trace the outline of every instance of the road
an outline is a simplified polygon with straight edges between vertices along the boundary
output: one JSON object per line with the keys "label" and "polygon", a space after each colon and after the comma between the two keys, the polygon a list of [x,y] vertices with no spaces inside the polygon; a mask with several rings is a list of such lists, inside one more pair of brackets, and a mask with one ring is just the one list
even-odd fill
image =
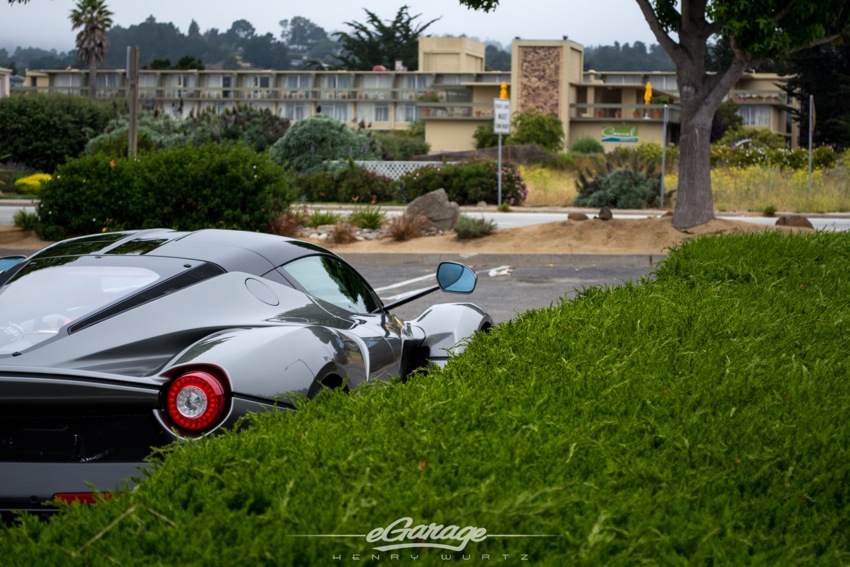
{"label": "road", "polygon": [[[472,302],[488,312],[496,323],[507,321],[528,310],[548,307],[559,302],[562,297],[572,298],[581,287],[622,285],[626,281],[638,282],[643,276],[650,276],[653,269],[648,263],[643,267],[594,266],[574,267],[565,263],[559,264],[511,266],[506,264],[487,266],[470,265],[478,274],[478,286],[472,295],[458,295],[436,292],[395,309],[394,313],[403,319],[415,318],[432,304],[448,302]],[[366,262],[359,262],[356,267],[376,289],[385,304],[399,299],[405,295],[435,285],[435,265],[371,266]]]}

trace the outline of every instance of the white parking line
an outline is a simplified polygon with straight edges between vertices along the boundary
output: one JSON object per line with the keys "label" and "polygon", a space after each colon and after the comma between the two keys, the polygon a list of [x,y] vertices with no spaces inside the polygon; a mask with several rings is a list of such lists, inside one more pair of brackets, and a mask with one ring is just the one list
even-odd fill
{"label": "white parking line", "polygon": [[435,279],[435,274],[431,274],[407,280],[386,286],[373,289],[379,293],[388,290],[402,287],[430,279]]}
{"label": "white parking line", "polygon": [[381,297],[381,300],[386,302],[391,301],[402,299],[409,296],[425,291],[432,288],[434,286],[429,286],[429,287],[413,290],[396,295],[388,297]]}
{"label": "white parking line", "polygon": [[512,266],[504,265],[506,266],[500,266],[489,270],[487,274],[491,277],[495,277],[499,276],[510,275],[513,270]]}

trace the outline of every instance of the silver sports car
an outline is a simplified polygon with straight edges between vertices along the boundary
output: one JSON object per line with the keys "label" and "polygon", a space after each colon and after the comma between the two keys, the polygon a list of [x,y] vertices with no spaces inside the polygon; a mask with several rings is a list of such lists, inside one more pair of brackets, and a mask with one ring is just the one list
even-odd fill
{"label": "silver sports car", "polygon": [[198,437],[232,425],[247,413],[272,407],[287,408],[293,394],[311,397],[323,388],[353,388],[364,382],[402,377],[430,364],[444,364],[451,351],[463,349],[463,339],[492,325],[490,316],[471,303],[436,304],[412,321],[402,321],[392,314],[393,307],[432,291],[472,293],[476,274],[462,264],[444,263],[438,267],[435,287],[391,305],[384,305],[366,281],[345,260],[314,244],[267,234],[220,230],[185,232],[157,229],[92,235],[58,242],[27,258],[0,260],[0,510],[40,509],[44,501],[90,499],[90,485],[106,492],[128,477],[136,474],[152,447],[166,445],[177,437]]}

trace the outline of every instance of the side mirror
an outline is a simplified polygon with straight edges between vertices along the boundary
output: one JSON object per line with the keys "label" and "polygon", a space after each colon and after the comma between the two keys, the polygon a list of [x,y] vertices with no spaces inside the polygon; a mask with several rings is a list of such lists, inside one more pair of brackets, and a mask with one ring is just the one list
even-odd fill
{"label": "side mirror", "polygon": [[27,257],[24,256],[9,256],[0,258],[0,273],[2,273],[13,267],[22,261]]}
{"label": "side mirror", "polygon": [[443,292],[466,294],[472,293],[476,287],[477,277],[473,271],[465,265],[453,262],[443,262],[439,264],[437,271],[437,281],[440,288]]}

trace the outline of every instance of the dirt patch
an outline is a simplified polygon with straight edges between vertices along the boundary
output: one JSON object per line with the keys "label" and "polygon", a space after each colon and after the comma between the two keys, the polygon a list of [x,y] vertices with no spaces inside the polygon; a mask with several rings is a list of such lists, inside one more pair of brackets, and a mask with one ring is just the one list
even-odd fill
{"label": "dirt patch", "polygon": [[657,254],[664,253],[673,245],[698,234],[723,234],[764,230],[807,231],[812,229],[791,229],[761,225],[740,221],[716,219],[683,233],[672,226],[672,217],[661,218],[572,221],[555,222],[517,228],[499,230],[489,236],[472,240],[457,240],[454,235],[424,237],[404,242],[397,242],[387,238],[341,245],[321,243],[339,253],[395,252],[402,253],[420,252],[427,253],[498,253],[512,254],[523,253],[556,254]]}
{"label": "dirt patch", "polygon": [[[811,229],[766,226],[740,221],[715,219],[704,225],[683,232],[673,228],[671,216],[662,218],[571,221],[555,222],[510,229],[501,229],[486,237],[472,240],[457,240],[453,234],[417,238],[403,243],[386,238],[343,245],[336,245],[323,241],[318,243],[340,253],[367,253],[371,252],[392,253],[500,253],[509,254],[528,253],[551,254],[656,254],[665,253],[669,247],[695,235],[704,234],[722,234],[768,230],[781,230],[787,232],[811,232]],[[50,243],[38,239],[33,231],[24,231],[16,227],[0,226],[0,248],[37,250]]]}

